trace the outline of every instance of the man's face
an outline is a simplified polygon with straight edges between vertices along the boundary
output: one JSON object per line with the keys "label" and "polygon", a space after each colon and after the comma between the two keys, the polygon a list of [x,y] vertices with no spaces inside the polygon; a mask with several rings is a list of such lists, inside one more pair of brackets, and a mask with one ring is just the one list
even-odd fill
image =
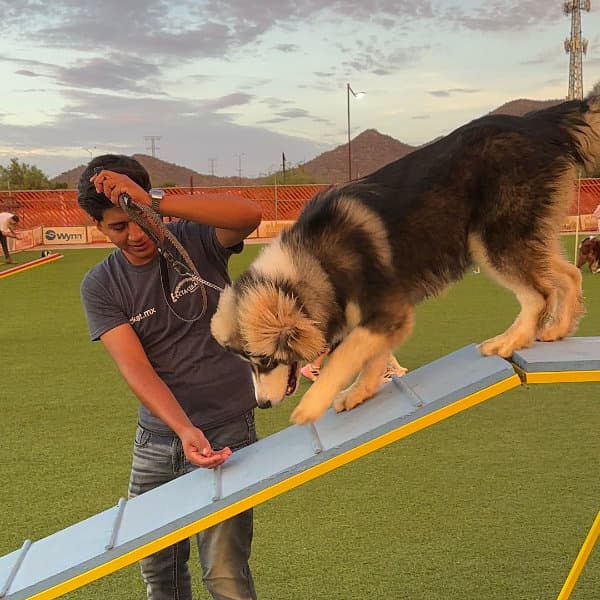
{"label": "man's face", "polygon": [[157,251],[156,245],[142,229],[119,207],[115,206],[106,210],[101,221],[95,221],[96,226],[102,233],[108,237],[111,242],[121,249],[129,262],[134,265],[140,265],[148,263],[156,255]]}

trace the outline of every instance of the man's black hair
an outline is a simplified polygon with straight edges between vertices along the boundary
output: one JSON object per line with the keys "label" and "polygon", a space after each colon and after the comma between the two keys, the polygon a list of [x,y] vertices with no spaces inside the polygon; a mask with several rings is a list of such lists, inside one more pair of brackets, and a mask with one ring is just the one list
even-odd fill
{"label": "man's black hair", "polygon": [[77,198],[79,206],[89,214],[94,220],[102,221],[105,210],[115,206],[104,194],[98,193],[90,179],[95,173],[97,168],[105,169],[126,175],[148,192],[151,188],[149,175],[145,168],[134,158],[123,155],[106,154],[93,158],[86,167],[79,180]]}

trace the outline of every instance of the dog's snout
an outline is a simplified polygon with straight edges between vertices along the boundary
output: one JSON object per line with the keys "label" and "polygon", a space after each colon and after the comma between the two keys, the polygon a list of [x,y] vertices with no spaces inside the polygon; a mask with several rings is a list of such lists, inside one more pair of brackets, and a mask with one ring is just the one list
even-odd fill
{"label": "dog's snout", "polygon": [[272,406],[271,401],[267,401],[259,404],[258,405],[259,408],[264,409],[271,408]]}

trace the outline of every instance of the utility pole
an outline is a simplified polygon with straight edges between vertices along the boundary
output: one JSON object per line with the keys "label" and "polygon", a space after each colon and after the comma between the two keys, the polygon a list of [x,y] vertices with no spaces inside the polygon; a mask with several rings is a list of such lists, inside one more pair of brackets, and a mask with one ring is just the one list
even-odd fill
{"label": "utility pole", "polygon": [[214,176],[215,174],[215,170],[216,158],[209,158],[208,160],[209,164],[209,168],[211,176]]}
{"label": "utility pole", "polygon": [[151,156],[156,159],[156,152],[159,148],[156,143],[158,141],[161,139],[161,136],[157,136],[152,135],[148,136],[144,136],[145,140],[150,143],[150,147],[148,149],[148,145],[146,149],[151,151]]}
{"label": "utility pole", "polygon": [[566,0],[563,4],[564,13],[571,16],[571,33],[570,38],[565,39],[564,44],[565,52],[570,54],[569,71],[569,83],[567,100],[579,100],[583,99],[582,56],[587,53],[588,39],[582,38],[581,19],[581,10],[590,11],[591,7],[591,0]]}
{"label": "utility pole", "polygon": [[242,181],[242,157],[246,157],[245,153],[237,153],[233,156],[236,156],[238,160],[238,173],[239,185],[241,185]]}

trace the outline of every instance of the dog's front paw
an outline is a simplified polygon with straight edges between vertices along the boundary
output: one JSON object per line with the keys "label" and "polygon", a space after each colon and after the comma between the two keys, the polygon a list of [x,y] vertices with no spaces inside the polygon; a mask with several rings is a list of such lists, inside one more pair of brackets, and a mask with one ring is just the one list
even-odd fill
{"label": "dog's front paw", "polygon": [[355,384],[346,390],[337,395],[333,403],[333,407],[336,412],[349,411],[373,396],[376,392],[378,388],[373,388],[372,390],[368,391],[360,387]]}
{"label": "dog's front paw", "polygon": [[346,401],[347,393],[343,392],[338,394],[334,400],[333,405],[333,409],[338,413],[347,410],[346,405]]}
{"label": "dog's front paw", "polygon": [[485,356],[497,355],[504,358],[510,358],[515,350],[517,350],[531,346],[533,340],[525,337],[524,336],[518,337],[502,334],[500,335],[482,342],[478,347],[479,353]]}
{"label": "dog's front paw", "polygon": [[511,344],[508,344],[505,336],[497,336],[497,337],[489,339],[479,344],[478,349],[483,356],[488,356],[497,355],[502,357],[509,358],[512,354],[513,348]]}
{"label": "dog's front paw", "polygon": [[327,408],[315,403],[308,402],[303,399],[294,410],[291,415],[290,420],[291,422],[299,425],[311,423],[319,419],[323,415]]}
{"label": "dog's front paw", "polygon": [[318,382],[316,382],[304,395],[292,414],[290,420],[296,424],[305,424],[313,422],[320,418],[331,404],[329,397],[318,389]]}

